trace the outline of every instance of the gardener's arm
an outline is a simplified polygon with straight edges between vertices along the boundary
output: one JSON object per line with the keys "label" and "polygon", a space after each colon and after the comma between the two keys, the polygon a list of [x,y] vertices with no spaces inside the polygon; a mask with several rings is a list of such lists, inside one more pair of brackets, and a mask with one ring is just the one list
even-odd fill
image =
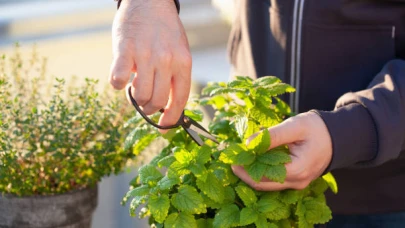
{"label": "gardener's arm", "polygon": [[312,180],[318,177],[327,170],[349,167],[356,167],[377,166],[392,159],[397,158],[405,146],[405,60],[393,60],[388,62],[370,84],[368,89],[354,93],[347,93],[339,99],[335,110],[331,112],[318,111],[305,113],[292,118],[277,126],[269,129],[272,140],[272,147],[288,144],[291,152],[292,162],[286,165],[287,171],[287,177],[284,184],[277,183],[267,180],[257,183],[250,179],[242,167],[233,167],[235,174],[254,188],[258,190],[279,190],[288,188],[301,189],[308,185]]}
{"label": "gardener's arm", "polygon": [[113,59],[109,81],[115,89],[122,89],[128,83],[131,73],[136,71],[136,75],[132,82],[133,90],[133,96],[137,102],[143,109],[146,114],[151,114],[165,107],[165,111],[160,121],[160,125],[168,125],[176,123],[188,99],[190,89],[191,77],[191,56],[187,39],[183,26],[179,18],[174,0],[123,0],[117,13],[114,20],[112,32],[113,46]]}

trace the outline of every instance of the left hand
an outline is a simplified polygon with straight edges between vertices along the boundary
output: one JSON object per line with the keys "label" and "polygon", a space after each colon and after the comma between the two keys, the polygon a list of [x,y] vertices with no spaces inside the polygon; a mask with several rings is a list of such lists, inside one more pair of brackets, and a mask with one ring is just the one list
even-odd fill
{"label": "left hand", "polygon": [[[287,189],[303,189],[309,185],[311,181],[320,176],[328,166],[331,161],[332,155],[332,146],[330,134],[323,120],[315,113],[311,112],[307,112],[288,119],[282,123],[268,129],[271,139],[271,145],[269,149],[282,145],[288,145],[292,162],[286,164],[287,175],[284,183],[275,182],[263,177],[259,183],[255,182],[247,173],[242,166],[233,166],[232,169],[235,174],[254,189],[260,191],[277,191]],[[252,135],[248,141],[249,142],[257,135]]]}

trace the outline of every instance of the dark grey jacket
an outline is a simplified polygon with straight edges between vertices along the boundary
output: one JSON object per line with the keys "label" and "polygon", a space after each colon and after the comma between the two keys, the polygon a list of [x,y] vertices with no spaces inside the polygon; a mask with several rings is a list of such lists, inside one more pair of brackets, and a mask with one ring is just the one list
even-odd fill
{"label": "dark grey jacket", "polygon": [[257,77],[268,75],[275,75],[297,88],[297,92],[288,99],[295,112],[304,112],[315,108],[325,122],[332,137],[333,149],[333,158],[329,168],[337,179],[340,192],[336,195],[328,195],[328,202],[334,213],[347,214],[381,213],[405,210],[405,110],[405,0],[236,0],[240,5],[229,43],[230,58],[236,74]]}

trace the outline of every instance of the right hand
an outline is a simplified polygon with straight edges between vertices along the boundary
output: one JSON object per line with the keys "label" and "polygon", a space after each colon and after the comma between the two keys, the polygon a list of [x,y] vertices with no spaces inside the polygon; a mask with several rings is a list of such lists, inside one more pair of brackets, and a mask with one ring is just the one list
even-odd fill
{"label": "right hand", "polygon": [[115,89],[123,89],[128,82],[132,72],[137,72],[132,82],[132,95],[139,105],[147,115],[153,114],[162,108],[166,109],[159,122],[160,125],[167,125],[176,124],[187,102],[190,90],[192,61],[188,43],[184,28],[178,16],[173,0],[123,0],[114,20],[112,32],[113,46],[113,59],[109,81]]}

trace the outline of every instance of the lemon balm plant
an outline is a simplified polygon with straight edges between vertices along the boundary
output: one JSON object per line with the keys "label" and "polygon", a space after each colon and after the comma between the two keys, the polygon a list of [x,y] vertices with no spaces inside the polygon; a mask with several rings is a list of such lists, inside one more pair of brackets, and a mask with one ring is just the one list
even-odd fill
{"label": "lemon balm plant", "polygon": [[97,203],[97,184],[103,177],[121,171],[128,159],[134,156],[130,149],[124,150],[122,146],[122,135],[126,134],[122,126],[123,119],[126,114],[125,98],[104,93],[100,95],[97,91],[97,80],[85,79],[80,84],[67,86],[64,79],[54,79],[46,76],[46,60],[39,58],[35,51],[29,60],[24,60],[18,51],[12,57],[1,56],[0,61],[0,188],[0,227],[77,227],[90,227],[91,215]]}
{"label": "lemon balm plant", "polygon": [[[168,145],[149,163],[139,169],[139,175],[131,182],[132,186],[124,198],[124,203],[130,201],[130,214],[134,216],[136,211],[140,206],[139,217],[149,217],[149,221],[152,226],[169,228],[214,227],[222,228],[231,227],[312,227],[316,224],[323,224],[331,219],[331,212],[326,203],[324,193],[329,187],[336,192],[337,187],[332,175],[328,174],[315,180],[304,190],[285,190],[277,192],[261,192],[253,190],[233,174],[230,165],[242,165],[256,182],[265,177],[277,182],[283,183],[286,177],[285,163],[291,162],[288,147],[283,146],[268,150],[271,140],[268,131],[262,130],[279,123],[291,114],[290,107],[276,96],[286,93],[295,92],[294,88],[281,82],[278,78],[269,76],[254,81],[247,77],[239,77],[228,83],[211,83],[202,92],[209,97],[190,102],[189,106],[210,105],[216,110],[214,118],[209,127],[211,133],[215,134],[220,144],[218,145],[208,140],[200,147],[181,129],[171,130],[168,134],[161,136],[167,139]],[[146,134],[131,133],[125,142],[129,145],[135,142],[141,144],[149,142],[151,135],[155,138],[159,135],[139,116],[135,116],[130,122],[135,123],[139,126],[132,132],[138,132],[145,128]],[[192,107],[186,114],[197,120],[202,120],[201,112]],[[253,133],[262,132],[246,146],[245,142]]]}

